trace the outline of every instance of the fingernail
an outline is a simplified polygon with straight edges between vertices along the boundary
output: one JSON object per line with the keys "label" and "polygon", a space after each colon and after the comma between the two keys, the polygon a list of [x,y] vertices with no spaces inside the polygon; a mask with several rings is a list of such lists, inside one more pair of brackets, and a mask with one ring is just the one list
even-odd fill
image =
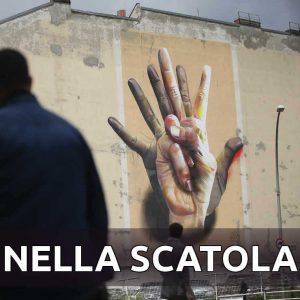
{"label": "fingernail", "polygon": [[165,48],[161,48],[159,51],[159,59],[161,70],[162,71],[171,71],[172,69],[172,65],[170,57],[167,49]]}
{"label": "fingernail", "polygon": [[135,98],[136,97],[144,97],[144,95],[143,91],[138,83],[135,79],[132,78],[128,80],[128,84],[131,91]]}
{"label": "fingernail", "polygon": [[113,117],[109,117],[108,120],[108,122],[111,126],[116,127],[122,127],[122,125],[117,119]]}
{"label": "fingernail", "polygon": [[185,184],[186,188],[189,192],[192,192],[192,184],[191,180],[187,180]]}
{"label": "fingernail", "polygon": [[180,137],[180,128],[176,126],[171,126],[170,128],[170,132],[173,137],[178,138]]}
{"label": "fingernail", "polygon": [[184,70],[182,66],[181,65],[177,65],[176,68],[177,71],[180,72]]}
{"label": "fingernail", "polygon": [[155,69],[152,65],[149,65],[148,68],[148,74],[151,81],[154,82],[160,81],[160,79]]}
{"label": "fingernail", "polygon": [[193,167],[194,165],[194,163],[192,159],[190,158],[188,161],[188,165],[189,167]]}
{"label": "fingernail", "polygon": [[211,73],[211,66],[207,65],[204,65],[203,69],[204,73],[208,74]]}

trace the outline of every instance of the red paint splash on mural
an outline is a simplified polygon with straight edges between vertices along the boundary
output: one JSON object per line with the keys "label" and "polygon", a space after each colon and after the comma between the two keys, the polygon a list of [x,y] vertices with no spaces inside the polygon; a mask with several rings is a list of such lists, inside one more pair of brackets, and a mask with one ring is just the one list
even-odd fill
{"label": "red paint splash on mural", "polygon": [[231,173],[232,165],[237,161],[239,161],[241,156],[242,156],[243,152],[243,146],[241,149],[236,152],[234,156],[231,164],[228,170],[228,178],[230,177]]}

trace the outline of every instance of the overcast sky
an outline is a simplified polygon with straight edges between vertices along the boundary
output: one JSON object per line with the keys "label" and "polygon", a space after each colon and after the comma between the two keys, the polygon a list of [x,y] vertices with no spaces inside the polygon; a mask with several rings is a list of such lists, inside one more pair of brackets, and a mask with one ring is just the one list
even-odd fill
{"label": "overcast sky", "polygon": [[[238,11],[244,11],[260,15],[262,27],[280,30],[284,30],[288,29],[289,21],[300,23],[300,0],[142,0],[138,1],[134,0],[71,0],[72,4],[72,8],[77,9],[98,12],[114,14],[120,9],[126,9],[128,15],[137,1],[143,6],[181,13],[192,15],[198,15],[202,17],[232,22],[237,16]],[[2,19],[31,8],[49,2],[44,0],[0,0],[0,19]]]}

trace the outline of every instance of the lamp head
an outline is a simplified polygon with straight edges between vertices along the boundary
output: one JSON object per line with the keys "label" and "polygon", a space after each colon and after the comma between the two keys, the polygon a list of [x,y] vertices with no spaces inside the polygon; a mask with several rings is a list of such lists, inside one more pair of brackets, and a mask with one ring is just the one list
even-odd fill
{"label": "lamp head", "polygon": [[284,105],[278,105],[277,108],[277,112],[283,112],[285,108]]}

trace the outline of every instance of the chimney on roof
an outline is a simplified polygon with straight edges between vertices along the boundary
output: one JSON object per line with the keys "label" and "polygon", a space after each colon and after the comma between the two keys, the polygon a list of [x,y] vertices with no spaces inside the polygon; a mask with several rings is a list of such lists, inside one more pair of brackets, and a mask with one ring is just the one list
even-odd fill
{"label": "chimney on roof", "polygon": [[120,17],[126,17],[126,10],[122,9],[117,11],[117,16]]}

